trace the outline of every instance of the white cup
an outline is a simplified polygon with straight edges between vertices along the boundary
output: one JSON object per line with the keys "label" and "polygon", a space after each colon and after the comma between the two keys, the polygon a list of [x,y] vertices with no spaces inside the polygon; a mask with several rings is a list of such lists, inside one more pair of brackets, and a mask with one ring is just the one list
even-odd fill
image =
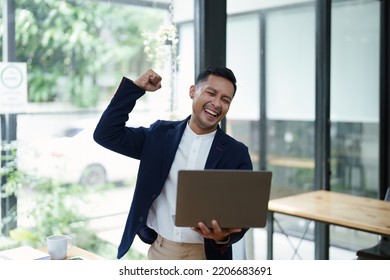
{"label": "white cup", "polygon": [[66,259],[67,254],[67,250],[71,248],[72,246],[72,240],[69,236],[63,235],[53,235],[48,237],[47,238],[47,244],[48,252],[50,256],[51,260],[61,260]]}

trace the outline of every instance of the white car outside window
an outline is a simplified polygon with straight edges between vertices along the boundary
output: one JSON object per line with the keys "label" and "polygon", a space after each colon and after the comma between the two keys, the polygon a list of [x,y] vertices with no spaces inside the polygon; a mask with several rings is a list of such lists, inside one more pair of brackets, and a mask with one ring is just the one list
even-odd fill
{"label": "white car outside window", "polygon": [[138,160],[133,159],[119,154],[102,147],[93,140],[93,133],[95,126],[87,127],[74,127],[68,127],[61,131],[57,137],[46,139],[40,139],[24,146],[18,151],[19,155],[18,166],[19,170],[36,176],[47,177],[65,184],[80,184],[86,186],[100,185],[106,183],[112,183],[123,182],[134,179],[138,171]]}

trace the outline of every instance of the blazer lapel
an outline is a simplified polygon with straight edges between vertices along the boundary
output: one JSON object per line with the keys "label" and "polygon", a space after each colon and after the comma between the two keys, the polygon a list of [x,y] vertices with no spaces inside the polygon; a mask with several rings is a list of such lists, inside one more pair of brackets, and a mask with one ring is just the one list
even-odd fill
{"label": "blazer lapel", "polygon": [[165,181],[168,175],[176,153],[189,118],[185,119],[185,120],[178,123],[171,128],[167,133],[164,152],[164,160],[163,165],[162,176],[163,182]]}
{"label": "blazer lapel", "polygon": [[227,149],[227,142],[225,137],[225,133],[218,127],[216,134],[214,139],[205,165],[205,169],[215,169],[222,156],[223,156]]}

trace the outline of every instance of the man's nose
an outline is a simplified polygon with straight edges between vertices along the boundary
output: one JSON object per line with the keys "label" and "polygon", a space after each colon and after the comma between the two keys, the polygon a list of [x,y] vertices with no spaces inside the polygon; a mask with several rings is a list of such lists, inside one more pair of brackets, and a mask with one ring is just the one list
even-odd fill
{"label": "man's nose", "polygon": [[221,101],[222,103],[221,98],[217,97],[215,97],[212,99],[212,103],[215,108],[220,108],[222,106],[221,103]]}

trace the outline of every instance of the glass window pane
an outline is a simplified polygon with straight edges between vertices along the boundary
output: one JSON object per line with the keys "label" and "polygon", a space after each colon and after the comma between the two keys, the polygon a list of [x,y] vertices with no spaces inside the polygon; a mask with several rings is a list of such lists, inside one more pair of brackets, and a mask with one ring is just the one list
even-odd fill
{"label": "glass window pane", "polygon": [[310,7],[285,9],[269,13],[267,17],[266,46],[266,53],[267,57],[266,72],[267,81],[266,85],[267,91],[267,115],[269,119],[288,120],[304,120],[313,121],[315,117],[315,78],[315,50],[314,46],[315,22],[313,5],[308,5]]}
{"label": "glass window pane", "polygon": [[177,80],[176,87],[177,85],[176,101],[178,105],[176,108],[178,116],[182,118],[186,117],[190,114],[191,110],[191,100],[189,97],[189,89],[190,85],[194,84],[195,76],[195,51],[194,26],[193,22],[179,23],[179,48],[178,52],[179,56],[177,76]]}
{"label": "glass window pane", "polygon": [[[95,249],[96,242],[113,245],[105,257],[115,259],[117,247],[129,207],[138,166],[138,161],[120,155],[103,148],[93,141],[92,133],[102,112],[106,107],[123,76],[135,78],[149,68],[155,68],[167,82],[159,97],[140,99],[131,121],[136,125],[150,124],[151,111],[163,114],[170,111],[170,89],[171,71],[169,58],[172,51],[169,43],[158,41],[162,37],[161,30],[170,26],[172,17],[169,13],[168,4],[155,8],[152,2],[149,7],[135,3],[125,5],[123,1],[63,1],[47,0],[37,1],[21,0],[15,2],[15,23],[16,61],[27,63],[29,104],[17,114],[17,125],[5,129],[17,133],[17,175],[8,178],[17,188],[17,230],[12,233],[18,241],[40,247],[45,246],[45,237],[55,232],[75,234],[77,245],[86,249]],[[1,228],[16,215],[0,220]],[[114,231],[119,228],[118,233],[108,233],[109,229]],[[112,216],[107,224],[106,216]],[[5,110],[0,110],[0,114],[5,114]],[[3,37],[2,44],[6,42]]]}
{"label": "glass window pane", "polygon": [[[260,26],[258,14],[229,17],[227,29],[227,66],[233,70],[237,79],[237,91],[227,116],[227,132],[240,141],[246,144],[249,148],[255,170],[258,169],[259,139],[259,122],[260,114],[259,110],[260,104],[259,61],[260,63],[259,40],[260,33],[259,30]],[[242,44],[243,41],[251,43]]]}
{"label": "glass window pane", "polygon": [[[297,193],[313,190],[314,174],[314,130],[315,108],[315,8],[314,3],[309,3],[303,6],[285,7],[266,13],[266,74],[267,122],[267,168],[273,171],[272,198],[281,197]],[[274,244],[274,259],[314,259],[314,244],[310,240],[313,235],[313,224],[305,220],[282,215],[275,215],[275,234],[279,241]],[[288,238],[283,238],[282,232],[288,233]],[[301,244],[298,249],[294,252],[296,244]]]}
{"label": "glass window pane", "polygon": [[[332,1],[331,72],[331,189],[335,191],[370,197],[378,197],[379,187],[379,69],[380,19],[380,1]],[[331,227],[331,243],[339,246],[357,250],[375,245],[379,238],[374,235],[338,227]]]}
{"label": "glass window pane", "polygon": [[267,145],[268,167],[274,171],[273,182],[273,196],[283,196],[289,194],[306,191],[312,189],[314,177],[314,132],[315,88],[315,52],[314,5],[310,4],[304,7],[288,8],[273,11],[268,13],[266,19],[266,80],[267,114],[268,120],[267,124],[268,136]]}
{"label": "glass window pane", "polygon": [[[233,70],[237,79],[237,94],[230,108],[227,118],[230,119],[253,120],[258,120],[260,115],[259,109],[260,89],[259,77],[260,77],[259,69],[260,61],[259,42],[260,30],[259,16],[256,14],[250,15],[229,17],[227,29],[227,66]],[[241,42],[252,42],[245,44]]]}

